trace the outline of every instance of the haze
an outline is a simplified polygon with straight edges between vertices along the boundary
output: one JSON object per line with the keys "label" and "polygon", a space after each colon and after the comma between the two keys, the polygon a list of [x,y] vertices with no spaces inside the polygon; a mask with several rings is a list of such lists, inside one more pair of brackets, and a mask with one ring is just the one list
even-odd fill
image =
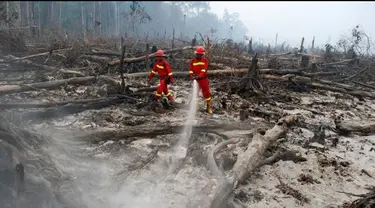
{"label": "haze", "polygon": [[313,36],[315,36],[317,45],[323,45],[327,43],[336,44],[341,35],[347,34],[355,25],[360,24],[368,35],[372,38],[375,34],[375,29],[374,25],[375,15],[375,2],[277,2],[220,2],[210,1],[211,12],[215,13],[222,17],[225,9],[230,13],[238,12],[240,15],[240,19],[249,30],[248,35],[266,44],[269,43],[274,44],[276,32],[278,35],[278,43],[286,41],[293,46],[299,46],[302,37],[305,37],[307,45],[311,43]]}

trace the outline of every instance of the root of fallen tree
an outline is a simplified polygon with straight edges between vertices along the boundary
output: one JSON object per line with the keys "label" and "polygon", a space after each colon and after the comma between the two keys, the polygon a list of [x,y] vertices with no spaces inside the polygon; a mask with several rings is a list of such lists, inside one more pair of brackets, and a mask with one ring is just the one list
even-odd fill
{"label": "root of fallen tree", "polygon": [[228,180],[223,172],[220,171],[215,161],[215,153],[229,144],[233,144],[239,142],[237,139],[232,139],[219,144],[209,153],[207,161],[210,172],[217,179],[220,184],[216,190],[210,206],[212,208],[239,207],[238,202],[234,202],[232,193],[237,183],[244,183],[245,181],[252,172],[262,164],[265,159],[264,154],[269,146],[284,135],[286,134],[289,126],[297,121],[297,116],[286,116],[288,117],[281,118],[274,127],[266,131],[264,135],[257,134],[253,136],[252,141],[248,145],[246,150],[238,155],[237,160],[232,169],[232,173]]}
{"label": "root of fallen tree", "polygon": [[375,189],[373,186],[367,194],[353,194],[345,192],[340,192],[343,193],[353,196],[359,197],[361,198],[357,199],[350,203],[348,202],[344,203],[340,208],[370,208],[375,207]]}

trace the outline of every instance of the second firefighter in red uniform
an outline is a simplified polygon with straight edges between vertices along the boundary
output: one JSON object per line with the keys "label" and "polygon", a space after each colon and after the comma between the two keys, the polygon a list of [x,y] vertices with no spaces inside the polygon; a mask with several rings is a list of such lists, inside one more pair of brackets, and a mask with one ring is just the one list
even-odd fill
{"label": "second firefighter in red uniform", "polygon": [[190,68],[190,72],[189,70],[190,78],[191,80],[196,79],[201,90],[204,98],[207,104],[207,113],[212,114],[211,99],[211,95],[208,77],[207,78],[208,60],[205,56],[204,58],[205,51],[204,47],[200,46],[198,46],[195,52],[196,56],[192,61],[191,59]]}
{"label": "second firefighter in red uniform", "polygon": [[161,49],[156,52],[156,61],[149,75],[148,80],[149,82],[154,77],[156,73],[158,73],[160,81],[160,83],[157,89],[155,96],[155,100],[158,101],[162,94],[163,93],[168,97],[169,101],[174,102],[174,99],[172,95],[169,91],[167,85],[169,84],[173,84],[174,80],[172,75],[172,71],[170,65],[164,58],[164,53]]}

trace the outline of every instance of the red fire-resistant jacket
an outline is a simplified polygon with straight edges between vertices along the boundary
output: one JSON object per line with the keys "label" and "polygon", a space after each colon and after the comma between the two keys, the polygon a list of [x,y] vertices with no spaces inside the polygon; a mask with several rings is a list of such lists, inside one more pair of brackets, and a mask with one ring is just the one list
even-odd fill
{"label": "red fire-resistant jacket", "polygon": [[150,73],[148,78],[151,79],[155,76],[156,73],[158,73],[159,77],[162,79],[166,78],[170,76],[170,77],[172,76],[172,72],[171,68],[169,64],[166,60],[162,59],[164,60],[156,60],[156,61],[151,72]]}
{"label": "red fire-resistant jacket", "polygon": [[196,76],[200,79],[207,77],[208,61],[209,60],[205,57],[202,57],[201,60],[199,60],[195,58],[191,61],[190,66],[190,72],[189,70],[190,78],[194,77],[193,76],[193,74],[198,75]]}

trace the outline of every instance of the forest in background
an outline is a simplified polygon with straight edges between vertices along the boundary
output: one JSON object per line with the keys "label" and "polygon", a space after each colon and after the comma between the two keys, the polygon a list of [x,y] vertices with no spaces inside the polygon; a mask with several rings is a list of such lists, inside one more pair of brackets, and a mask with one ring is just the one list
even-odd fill
{"label": "forest in background", "polygon": [[[62,1],[1,1],[0,6],[0,29],[20,30],[23,36],[28,36],[29,40],[36,39],[48,41],[59,39],[83,39],[85,34],[92,38],[113,38],[118,40],[122,37],[126,38],[133,37],[147,41],[160,38],[167,39],[174,37],[178,40],[190,42],[194,37],[199,41],[209,38],[212,43],[226,42],[232,40],[240,44],[243,51],[261,53],[301,51],[308,53],[324,53],[328,51],[346,52],[352,49],[356,42],[354,37],[364,34],[363,29],[357,26],[352,31],[349,39],[342,38],[336,45],[327,44],[322,47],[316,46],[314,37],[312,43],[306,43],[304,37],[302,37],[301,45],[291,45],[286,42],[278,42],[278,34],[276,34],[274,44],[257,42],[252,40],[251,32],[240,19],[240,15],[236,12],[230,14],[226,9],[221,17],[210,11],[210,5],[208,1],[187,1],[181,2],[169,1],[115,1],[111,2],[91,1],[78,1],[74,2]],[[308,47],[300,47],[305,44]]]}
{"label": "forest in background", "polygon": [[34,28],[42,32],[41,35],[47,30],[51,30],[61,35],[67,33],[75,37],[82,36],[83,31],[87,30],[89,34],[96,36],[110,37],[127,36],[140,36],[157,37],[170,36],[175,28],[176,37],[185,38],[191,38],[199,32],[203,35],[207,35],[212,37],[212,39],[221,38],[229,38],[239,41],[243,40],[248,30],[239,19],[239,14],[225,11],[222,18],[209,11],[210,9],[209,2],[205,1],[187,2],[172,2],[154,1],[156,2],[122,1],[105,2],[97,1],[67,2],[49,1],[2,1],[0,8],[2,13],[1,27],[7,27],[16,26],[26,28]]}

